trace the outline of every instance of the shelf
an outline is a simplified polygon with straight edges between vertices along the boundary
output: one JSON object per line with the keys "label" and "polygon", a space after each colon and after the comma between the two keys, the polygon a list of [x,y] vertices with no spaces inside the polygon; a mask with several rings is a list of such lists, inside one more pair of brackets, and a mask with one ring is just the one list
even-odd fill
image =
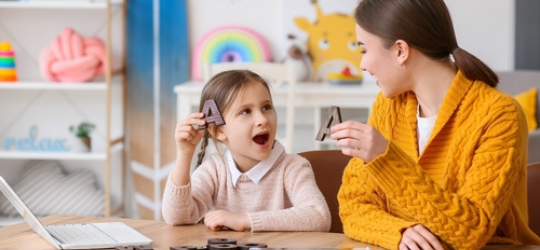
{"label": "shelf", "polygon": [[106,153],[67,153],[33,152],[12,152],[0,151],[0,159],[24,159],[33,160],[37,159],[44,160],[70,160],[91,161],[101,161],[106,159]]}
{"label": "shelf", "polygon": [[87,91],[85,90],[106,91],[107,89],[107,84],[104,82],[79,83],[67,83],[45,82],[0,82],[0,89],[5,90],[82,90]]}
{"label": "shelf", "polygon": [[[66,9],[107,9],[107,0],[33,0],[11,1],[0,1],[0,8],[33,8]],[[110,0],[111,5],[118,5],[122,4],[123,0]]]}

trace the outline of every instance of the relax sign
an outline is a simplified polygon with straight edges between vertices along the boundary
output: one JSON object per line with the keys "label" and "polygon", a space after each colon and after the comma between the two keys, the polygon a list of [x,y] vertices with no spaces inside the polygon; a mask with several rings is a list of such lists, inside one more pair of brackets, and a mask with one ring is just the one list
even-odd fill
{"label": "relax sign", "polygon": [[22,151],[36,151],[59,152],[64,152],[69,150],[66,144],[66,139],[39,138],[38,137],[38,129],[35,125],[30,127],[28,137],[24,138],[5,138],[3,142],[3,150],[7,151],[11,150]]}

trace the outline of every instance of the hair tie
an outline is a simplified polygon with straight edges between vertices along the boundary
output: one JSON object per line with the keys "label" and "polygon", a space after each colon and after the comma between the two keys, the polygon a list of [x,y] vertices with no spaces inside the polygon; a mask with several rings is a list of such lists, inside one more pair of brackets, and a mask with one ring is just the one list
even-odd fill
{"label": "hair tie", "polygon": [[457,47],[453,49],[451,54],[455,54],[456,52],[457,51],[461,49],[458,45]]}

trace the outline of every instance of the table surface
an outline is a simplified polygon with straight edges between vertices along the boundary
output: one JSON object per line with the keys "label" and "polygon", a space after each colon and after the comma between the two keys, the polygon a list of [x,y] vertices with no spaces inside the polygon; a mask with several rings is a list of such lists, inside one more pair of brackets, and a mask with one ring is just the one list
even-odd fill
{"label": "table surface", "polygon": [[[334,233],[310,232],[255,232],[211,231],[201,224],[185,226],[171,226],[161,221],[94,217],[59,215],[54,215],[40,219],[45,224],[52,224],[111,221],[122,221],[144,234],[153,240],[152,248],[158,250],[169,250],[170,247],[181,246],[205,246],[208,238],[233,238],[237,240],[237,244],[256,243],[266,244],[270,248],[362,248],[369,247],[370,250],[380,250],[385,249],[379,247],[359,242],[351,239],[342,234]],[[38,235],[32,231],[26,223],[21,223],[6,227],[0,229],[0,249],[30,249],[34,250],[47,249],[53,249],[55,248]],[[499,249],[510,250],[540,250],[540,246],[488,246],[483,250],[495,250]]]}

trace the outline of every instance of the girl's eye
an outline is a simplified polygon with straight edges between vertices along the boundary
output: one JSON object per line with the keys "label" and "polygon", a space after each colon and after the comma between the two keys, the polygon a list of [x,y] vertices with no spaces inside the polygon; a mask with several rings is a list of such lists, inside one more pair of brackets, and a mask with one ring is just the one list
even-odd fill
{"label": "girl's eye", "polygon": [[263,110],[272,110],[273,109],[272,105],[268,104],[263,106]]}
{"label": "girl's eye", "polygon": [[250,114],[252,112],[248,109],[244,109],[246,110],[243,110],[239,113],[242,115]]}
{"label": "girl's eye", "polygon": [[361,49],[360,53],[362,54],[366,54],[366,51],[362,49]]}

